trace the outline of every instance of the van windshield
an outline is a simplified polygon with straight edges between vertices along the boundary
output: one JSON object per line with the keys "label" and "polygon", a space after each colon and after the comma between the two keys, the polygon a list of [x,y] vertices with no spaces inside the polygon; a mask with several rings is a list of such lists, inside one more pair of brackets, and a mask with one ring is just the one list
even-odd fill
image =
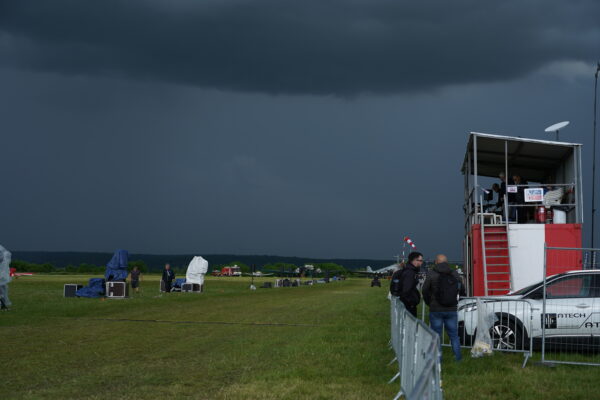
{"label": "van windshield", "polygon": [[522,295],[528,292],[541,285],[544,282],[539,282],[532,285],[530,285],[514,292],[509,294],[510,295]]}
{"label": "van windshield", "polygon": [[[521,295],[525,294],[539,286],[543,286],[543,281],[541,281],[518,290],[510,294],[511,295]],[[555,274],[557,275],[552,275],[546,278],[546,282],[548,283],[555,280],[557,278],[564,275],[565,274]]]}

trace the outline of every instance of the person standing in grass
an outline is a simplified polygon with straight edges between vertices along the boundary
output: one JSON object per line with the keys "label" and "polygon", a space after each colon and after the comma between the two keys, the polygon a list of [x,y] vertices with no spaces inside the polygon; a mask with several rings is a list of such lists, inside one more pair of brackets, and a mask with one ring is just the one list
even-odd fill
{"label": "person standing in grass", "polygon": [[464,285],[457,271],[449,266],[446,255],[440,254],[436,256],[435,265],[428,273],[422,289],[424,302],[429,306],[429,316],[431,328],[439,334],[440,338],[440,359],[441,357],[441,343],[443,340],[443,327],[447,332],[456,361],[460,361],[462,358],[458,333],[458,318],[457,307],[459,295],[463,296],[466,295]]}
{"label": "person standing in grass", "polygon": [[141,280],[141,276],[142,276],[141,272],[137,266],[134,266],[133,270],[130,272],[130,276],[131,286],[133,290],[134,288],[137,294],[139,291],[139,284]]}
{"label": "person standing in grass", "polygon": [[175,274],[173,270],[171,270],[170,264],[166,263],[163,271],[162,278],[165,284],[165,292],[170,292],[171,290],[172,282],[175,278]]}
{"label": "person standing in grass", "polygon": [[390,292],[392,296],[398,297],[413,316],[417,317],[417,307],[420,301],[421,297],[417,286],[419,282],[418,277],[419,269],[423,263],[423,255],[418,252],[411,252],[408,257],[408,263],[402,268],[393,273],[390,285]]}

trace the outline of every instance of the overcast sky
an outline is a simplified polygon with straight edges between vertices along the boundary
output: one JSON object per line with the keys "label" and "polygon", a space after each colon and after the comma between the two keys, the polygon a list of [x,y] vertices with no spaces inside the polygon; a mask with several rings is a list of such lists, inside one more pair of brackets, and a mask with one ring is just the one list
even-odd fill
{"label": "overcast sky", "polygon": [[390,258],[402,250],[402,238],[408,234],[428,258],[441,251],[456,259],[462,258],[463,219],[463,180],[460,171],[469,131],[549,139],[543,128],[557,121],[571,120],[560,138],[584,144],[586,226],[591,216],[591,155],[595,63],[600,56],[600,1],[434,1],[326,0],[312,1],[254,0],[50,1],[4,0],[0,2],[0,170],[2,174],[0,243],[11,250],[109,251],[122,247],[136,253],[265,254],[330,258]]}

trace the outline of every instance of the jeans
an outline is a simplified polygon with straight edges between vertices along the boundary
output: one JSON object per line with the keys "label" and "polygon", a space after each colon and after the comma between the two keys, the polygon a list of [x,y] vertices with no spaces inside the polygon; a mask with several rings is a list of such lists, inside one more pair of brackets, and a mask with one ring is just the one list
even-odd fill
{"label": "jeans", "polygon": [[441,343],[443,340],[443,327],[444,327],[450,339],[451,346],[456,360],[460,361],[462,358],[459,338],[458,335],[458,315],[456,311],[451,312],[430,312],[429,316],[431,328],[440,335],[440,359],[441,357]]}

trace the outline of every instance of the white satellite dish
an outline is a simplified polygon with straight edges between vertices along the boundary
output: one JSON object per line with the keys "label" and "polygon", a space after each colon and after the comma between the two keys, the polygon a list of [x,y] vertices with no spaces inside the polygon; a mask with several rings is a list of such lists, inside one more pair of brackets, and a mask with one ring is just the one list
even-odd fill
{"label": "white satellite dish", "polygon": [[555,132],[556,134],[556,141],[560,140],[559,139],[559,130],[569,125],[570,121],[563,121],[554,124],[546,128],[545,132],[551,133],[549,132]]}
{"label": "white satellite dish", "polygon": [[569,125],[570,121],[564,121],[557,123],[550,126],[545,129],[545,132],[555,132]]}

